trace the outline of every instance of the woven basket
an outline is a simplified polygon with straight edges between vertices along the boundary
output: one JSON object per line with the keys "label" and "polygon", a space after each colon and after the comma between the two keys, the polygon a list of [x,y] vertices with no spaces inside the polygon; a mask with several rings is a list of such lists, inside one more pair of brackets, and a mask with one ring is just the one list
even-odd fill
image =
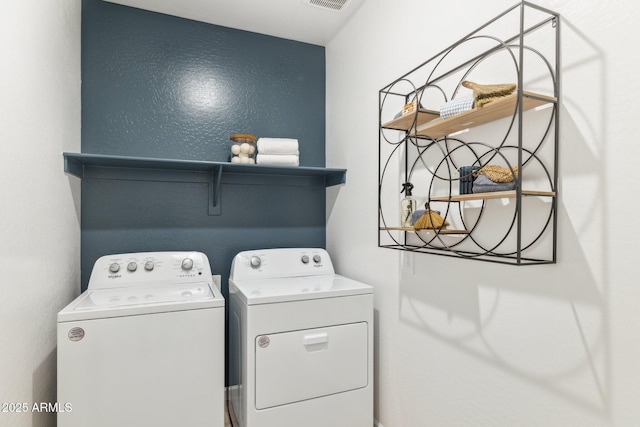
{"label": "woven basket", "polygon": [[476,108],[482,107],[484,105],[491,102],[509,95],[516,89],[516,84],[497,84],[485,85],[476,83],[469,81],[463,81],[462,85],[467,88],[472,89]]}
{"label": "woven basket", "polygon": [[474,175],[477,176],[481,174],[484,175],[492,181],[498,183],[507,183],[511,182],[518,177],[518,167],[508,168],[497,165],[486,165],[479,170],[474,172]]}
{"label": "woven basket", "polygon": [[425,213],[418,219],[414,225],[414,230],[429,229],[439,229],[444,228],[450,224],[440,215],[436,212],[429,209],[427,209]]}

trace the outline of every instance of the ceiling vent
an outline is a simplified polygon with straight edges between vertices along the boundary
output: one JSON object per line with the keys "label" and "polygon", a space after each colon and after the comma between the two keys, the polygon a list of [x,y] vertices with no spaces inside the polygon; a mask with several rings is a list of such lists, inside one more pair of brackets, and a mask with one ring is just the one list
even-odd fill
{"label": "ceiling vent", "polygon": [[348,0],[303,0],[303,3],[316,7],[337,12],[343,9]]}

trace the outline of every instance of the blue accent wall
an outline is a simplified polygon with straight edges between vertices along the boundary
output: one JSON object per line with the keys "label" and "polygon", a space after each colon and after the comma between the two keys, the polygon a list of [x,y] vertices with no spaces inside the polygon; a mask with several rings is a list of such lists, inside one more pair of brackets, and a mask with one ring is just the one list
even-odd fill
{"label": "blue accent wall", "polygon": [[[83,0],[82,23],[82,152],[143,157],[228,161],[231,133],[249,133],[259,136],[299,138],[302,166],[325,166],[325,53],[323,47],[241,31],[140,10],[97,0]],[[238,251],[255,248],[325,246],[325,188],[303,179],[270,179],[246,177],[224,181],[221,190],[221,216],[208,216],[208,185],[186,176],[189,172],[154,171],[153,176],[133,171],[117,179],[104,179],[99,174],[82,180],[82,222],[81,226],[82,290],[86,288],[93,263],[100,256],[112,253],[171,250],[198,250],[209,256],[214,274],[222,274],[225,297],[232,258]]]}

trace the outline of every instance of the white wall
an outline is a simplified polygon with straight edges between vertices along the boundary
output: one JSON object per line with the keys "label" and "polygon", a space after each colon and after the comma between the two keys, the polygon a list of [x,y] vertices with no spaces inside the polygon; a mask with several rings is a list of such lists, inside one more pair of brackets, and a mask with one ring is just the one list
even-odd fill
{"label": "white wall", "polygon": [[377,247],[377,192],[378,90],[513,4],[514,0],[466,1],[368,0],[327,47],[327,166],[348,168],[347,186],[329,192],[328,246],[339,272],[375,285],[376,333],[376,417],[384,427],[405,427],[479,425],[530,426],[638,426],[640,386],[640,293],[635,245],[640,235],[640,200],[634,195],[635,168],[640,162],[637,130],[640,81],[635,76],[640,60],[633,47],[640,34],[637,23],[640,4],[631,1],[599,2],[540,0],[536,3],[562,14],[562,85],[559,226],[559,262],[555,265],[518,267],[416,254],[414,274],[401,269],[402,253]]}
{"label": "white wall", "polygon": [[[45,1],[22,0],[3,2],[0,15],[0,53],[2,60],[0,71],[0,204],[0,265],[2,270],[0,308],[0,403],[28,403],[30,412],[32,403],[56,402],[56,313],[79,292],[79,186],[76,178],[67,178],[63,171],[62,151],[80,151],[80,1],[56,0]],[[37,413],[0,413],[0,426],[55,426],[55,414]]]}

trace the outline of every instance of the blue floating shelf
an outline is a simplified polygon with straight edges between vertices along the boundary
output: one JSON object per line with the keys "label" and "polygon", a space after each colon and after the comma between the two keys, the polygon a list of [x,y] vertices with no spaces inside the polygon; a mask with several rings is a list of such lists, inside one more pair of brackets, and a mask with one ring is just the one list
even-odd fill
{"label": "blue floating shelf", "polygon": [[[209,215],[220,215],[220,186],[223,181],[230,182],[257,183],[269,177],[269,182],[275,182],[285,185],[289,184],[298,185],[303,181],[305,185],[329,187],[346,183],[346,169],[340,169],[316,167],[294,167],[271,165],[256,165],[222,162],[135,157],[64,152],[64,172],[80,178],[121,179],[141,180],[174,181],[207,182],[210,186]],[[201,177],[204,173],[205,179],[200,179],[189,174],[188,178],[183,175],[178,179],[173,179],[165,173],[169,171],[182,172],[199,172]]]}

